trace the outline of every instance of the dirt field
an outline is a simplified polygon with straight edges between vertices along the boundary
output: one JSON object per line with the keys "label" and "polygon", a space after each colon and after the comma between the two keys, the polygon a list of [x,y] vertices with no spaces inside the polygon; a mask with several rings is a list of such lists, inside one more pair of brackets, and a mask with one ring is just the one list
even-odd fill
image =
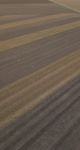
{"label": "dirt field", "polygon": [[[48,0],[0,0],[4,2],[25,2],[27,3],[9,4],[0,4],[0,150],[80,150],[80,32],[80,15],[72,10],[54,3],[48,3],[47,4]],[[39,3],[30,4],[26,2],[45,2],[47,3]]]}

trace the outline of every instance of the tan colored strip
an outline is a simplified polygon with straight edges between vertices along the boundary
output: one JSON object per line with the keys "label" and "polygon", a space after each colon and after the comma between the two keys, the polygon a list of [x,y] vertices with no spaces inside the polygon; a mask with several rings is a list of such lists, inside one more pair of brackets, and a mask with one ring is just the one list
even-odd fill
{"label": "tan colored strip", "polygon": [[24,17],[33,17],[35,15],[4,15],[6,16],[2,15],[4,16],[0,16],[0,21],[3,21],[4,19],[4,21],[8,19],[10,20],[11,18],[11,20],[14,19],[20,19],[21,18],[22,19]]}
{"label": "tan colored strip", "polygon": [[79,28],[80,26],[80,21],[76,21],[78,22],[71,23],[64,25],[58,26],[60,27],[55,27],[47,29],[32,33],[25,35],[24,35],[17,37],[4,41],[0,42],[0,52],[8,50],[14,48],[27,44],[28,44],[41,39],[54,35],[56,35],[56,34],[64,32],[75,28]]}
{"label": "tan colored strip", "polygon": [[18,27],[24,25],[29,25],[27,26],[31,25],[43,22],[48,21],[54,19],[58,19],[64,17],[70,17],[71,16],[72,17],[77,15],[73,13],[64,14],[66,13],[60,13],[62,14],[55,15],[51,15],[43,17],[38,17],[31,19],[24,20],[13,22],[8,23],[0,25],[0,30],[10,29],[13,28]]}
{"label": "tan colored strip", "polygon": [[[58,62],[56,70],[55,71],[52,65],[49,67],[53,68],[53,71],[52,69],[45,73],[45,67],[43,70],[44,75],[39,79],[38,77],[37,81],[34,81],[32,84],[30,88],[28,84],[25,89],[23,89],[18,93],[16,92],[15,96],[13,92],[13,95],[10,97],[5,97],[5,103],[2,103],[0,106],[0,124],[1,126],[11,122],[12,121],[23,114],[28,111],[34,107],[38,104],[42,102],[45,98],[59,88],[74,77],[80,74],[80,67],[79,69],[80,63],[80,51],[72,58],[71,59],[71,54],[63,60],[63,64],[61,61],[61,67],[59,66],[60,62]],[[42,69],[40,73],[39,71],[39,75],[40,77],[42,73]],[[37,73],[35,73],[35,78],[36,80],[37,74]],[[66,59],[69,57],[69,60]],[[5,94],[5,89],[4,92]],[[66,64],[65,62],[66,60]],[[21,84],[23,84],[22,82]],[[54,64],[55,66],[55,63]],[[31,81],[31,78],[30,79]]]}
{"label": "tan colored strip", "polygon": [[0,20],[10,19],[22,17],[24,15],[4,15],[6,16],[2,15],[4,16],[0,16]]}
{"label": "tan colored strip", "polygon": [[3,20],[7,19],[5,20],[10,19],[14,18],[14,15],[9,15],[5,16],[0,16],[0,21],[5,21]]}

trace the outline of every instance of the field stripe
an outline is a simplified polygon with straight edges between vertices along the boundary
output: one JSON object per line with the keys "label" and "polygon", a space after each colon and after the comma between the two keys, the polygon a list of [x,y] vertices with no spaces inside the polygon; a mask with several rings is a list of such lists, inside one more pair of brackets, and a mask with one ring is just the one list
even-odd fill
{"label": "field stripe", "polygon": [[38,40],[40,40],[49,36],[55,35],[61,33],[62,33],[69,30],[73,29],[78,28],[80,27],[80,21],[78,21],[76,22],[71,23],[64,25],[62,25],[58,27],[54,27],[47,29],[32,33],[23,35],[21,36],[10,39],[3,41],[0,42],[0,52],[1,52],[14,48],[27,44],[34,42]]}
{"label": "field stripe", "polygon": [[[21,80],[21,84],[19,81],[18,85],[16,83],[15,86],[9,86],[7,90],[12,90],[12,95],[9,95],[11,97],[7,97],[8,95],[7,95],[8,93],[7,92],[5,96],[6,88],[5,90],[4,88],[0,93],[1,96],[1,92],[5,95],[4,99],[3,100],[0,104],[0,125],[5,125],[3,124],[8,123],[11,121],[15,119],[26,112],[27,111],[28,111],[34,107],[39,103],[44,100],[47,96],[59,88],[67,82],[74,77],[75,77],[80,74],[80,68],[79,70],[80,62],[80,51],[79,51],[75,53],[74,52],[74,56],[73,53],[67,56],[65,56],[63,60],[58,61],[57,65],[57,69],[54,62],[53,64],[50,64],[50,65],[46,67],[46,71],[45,68],[45,67],[39,71],[35,73],[35,78],[34,78],[34,74],[30,76],[26,79],[26,84],[28,80],[29,81],[27,86],[23,89],[22,87],[18,94],[17,89],[18,88],[23,85],[23,82]],[[14,92],[14,87],[15,89],[16,95]],[[16,88],[16,84],[17,86],[17,88]],[[39,74],[39,78],[38,76]],[[34,80],[33,82],[33,78]]]}
{"label": "field stripe", "polygon": [[24,16],[22,15],[4,15],[6,16],[2,15],[4,16],[0,16],[0,21],[7,19],[9,19],[20,18]]}
{"label": "field stripe", "polygon": [[[54,19],[58,19],[64,17],[72,17],[76,16],[76,14],[72,13],[66,13],[68,14],[60,13],[62,14],[55,15],[51,15],[43,17],[38,17],[31,19],[24,20],[13,22],[8,23],[0,25],[0,30],[2,30],[14,28],[25,25],[30,26],[28,25],[33,25],[39,23],[43,23],[50,20]],[[78,16],[79,15],[77,15],[77,16]]]}

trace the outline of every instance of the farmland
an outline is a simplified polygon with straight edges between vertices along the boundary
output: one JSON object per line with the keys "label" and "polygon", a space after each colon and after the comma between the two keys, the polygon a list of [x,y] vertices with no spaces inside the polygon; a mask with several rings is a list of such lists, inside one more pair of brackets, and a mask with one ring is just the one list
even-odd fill
{"label": "farmland", "polygon": [[28,0],[24,5],[22,1],[18,4],[13,4],[8,1],[7,0],[7,4],[1,2],[0,7],[0,150],[72,150],[76,150],[80,149],[80,84],[80,14],[73,10],[48,1],[42,1],[32,3],[30,4]]}

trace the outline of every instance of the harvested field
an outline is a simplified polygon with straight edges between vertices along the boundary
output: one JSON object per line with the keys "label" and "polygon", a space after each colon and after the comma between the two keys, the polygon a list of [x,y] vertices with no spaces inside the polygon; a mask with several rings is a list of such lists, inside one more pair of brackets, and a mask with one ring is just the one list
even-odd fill
{"label": "harvested field", "polygon": [[72,150],[80,150],[80,15],[74,11],[61,6],[54,3],[48,3],[44,0],[45,4],[27,4],[0,4],[0,150]]}

